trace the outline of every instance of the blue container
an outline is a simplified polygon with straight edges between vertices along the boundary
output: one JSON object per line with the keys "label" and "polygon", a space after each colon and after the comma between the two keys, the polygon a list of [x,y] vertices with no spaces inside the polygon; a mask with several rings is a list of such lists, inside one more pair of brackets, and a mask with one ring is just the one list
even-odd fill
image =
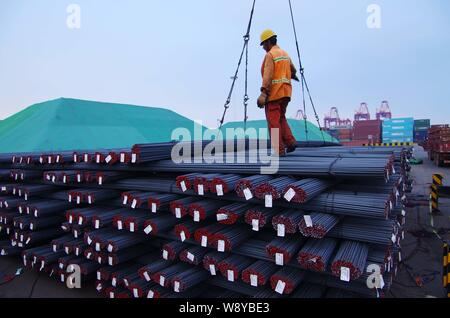
{"label": "blue container", "polygon": [[428,131],[416,131],[414,134],[414,141],[417,142],[425,141],[428,137]]}

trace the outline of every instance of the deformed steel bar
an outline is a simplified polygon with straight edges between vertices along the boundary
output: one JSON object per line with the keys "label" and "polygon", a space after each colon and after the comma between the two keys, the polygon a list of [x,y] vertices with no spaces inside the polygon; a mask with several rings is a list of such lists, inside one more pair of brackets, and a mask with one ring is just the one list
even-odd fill
{"label": "deformed steel bar", "polygon": [[309,239],[301,249],[298,254],[297,260],[300,266],[305,269],[319,272],[323,272],[327,270],[334,252],[338,243],[335,239],[325,238],[323,239]]}

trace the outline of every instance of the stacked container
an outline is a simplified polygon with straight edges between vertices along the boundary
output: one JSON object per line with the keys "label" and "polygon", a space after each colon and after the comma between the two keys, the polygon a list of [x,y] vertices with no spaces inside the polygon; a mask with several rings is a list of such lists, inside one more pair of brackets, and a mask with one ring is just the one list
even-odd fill
{"label": "stacked container", "polygon": [[414,118],[397,118],[393,119],[387,119],[383,121],[382,129],[383,143],[390,143],[409,142],[413,142],[414,122]]}
{"label": "stacked container", "polygon": [[354,121],[353,128],[353,141],[361,141],[364,143],[371,144],[376,143],[380,143],[381,139],[381,120],[366,120],[364,121]]}
{"label": "stacked container", "polygon": [[421,143],[427,140],[428,136],[428,130],[430,127],[430,119],[422,119],[418,120],[414,120],[414,142]]}

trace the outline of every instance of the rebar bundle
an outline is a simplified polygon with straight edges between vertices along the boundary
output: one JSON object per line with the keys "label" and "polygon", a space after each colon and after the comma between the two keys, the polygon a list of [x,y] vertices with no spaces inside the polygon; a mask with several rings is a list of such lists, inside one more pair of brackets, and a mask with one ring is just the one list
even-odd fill
{"label": "rebar bundle", "polygon": [[230,174],[226,174],[224,175],[220,175],[213,178],[210,183],[210,192],[214,193],[218,196],[222,196],[232,191],[234,191],[235,187],[238,182],[238,181],[242,179],[242,175]]}
{"label": "rebar bundle", "polygon": [[251,199],[255,196],[254,192],[257,187],[261,184],[269,181],[273,179],[273,177],[268,175],[253,175],[255,176],[244,177],[239,180],[236,184],[235,187],[235,191],[238,196],[247,200]]}
{"label": "rebar bundle", "polygon": [[335,249],[337,245],[337,241],[333,239],[325,238],[320,240],[316,239],[309,239],[301,249],[298,254],[297,260],[299,264],[302,268],[319,272],[323,272],[327,270],[332,256]]}
{"label": "rebar bundle", "polygon": [[298,223],[298,227],[301,234],[307,237],[319,238],[323,238],[331,230],[337,225],[340,220],[338,216],[329,214],[317,213],[312,213],[310,214],[303,215],[300,219]]}
{"label": "rebar bundle", "polygon": [[284,237],[286,233],[293,234],[297,232],[297,228],[298,224],[303,217],[303,212],[300,210],[285,210],[280,213],[276,215],[272,218],[272,223],[273,227],[277,232],[277,236]]}
{"label": "rebar bundle", "polygon": [[272,289],[276,292],[280,294],[291,294],[297,286],[304,281],[306,275],[305,272],[295,268],[289,267],[284,267],[278,271],[271,276],[270,281]]}
{"label": "rebar bundle", "polygon": [[337,277],[344,281],[357,280],[364,272],[366,263],[369,250],[368,246],[363,243],[351,241],[343,241],[340,245],[338,250],[331,264],[332,274]]}
{"label": "rebar bundle", "polygon": [[217,251],[221,252],[230,251],[249,238],[253,235],[249,230],[248,232],[244,226],[237,226],[235,227],[227,227],[220,230],[214,233],[212,239],[211,246],[216,247]]}
{"label": "rebar bundle", "polygon": [[222,275],[229,281],[233,282],[239,279],[241,272],[251,264],[252,264],[252,259],[243,256],[237,255],[232,255],[219,262],[219,269]]}
{"label": "rebar bundle", "polygon": [[267,243],[266,249],[267,253],[272,260],[275,260],[276,265],[282,266],[290,262],[292,258],[296,255],[302,246],[305,242],[305,240],[301,238],[296,238],[292,237],[290,238],[276,238],[272,240],[268,245]]}
{"label": "rebar bundle", "polygon": [[262,286],[266,285],[272,275],[278,270],[277,266],[270,262],[266,261],[258,260],[250,265],[242,271],[242,281],[255,287]]}
{"label": "rebar bundle", "polygon": [[203,221],[207,219],[212,219],[216,217],[216,213],[219,208],[223,206],[223,203],[213,200],[200,200],[202,201],[197,201],[189,204],[189,213],[191,217],[192,217],[194,222],[199,222]]}
{"label": "rebar bundle", "polygon": [[238,220],[243,218],[246,212],[252,208],[252,206],[248,204],[242,203],[233,203],[228,205],[220,207],[217,212],[216,214],[216,218],[218,223],[226,225],[230,225],[235,224]]}
{"label": "rebar bundle", "polygon": [[296,180],[292,178],[283,176],[266,182],[262,183],[256,187],[254,192],[255,196],[259,199],[265,200],[265,206],[271,208],[273,205],[273,200],[276,200],[282,197],[284,189],[289,185],[295,182]]}
{"label": "rebar bundle", "polygon": [[292,183],[285,187],[283,191],[283,196],[286,201],[291,202],[300,203],[304,203],[310,200],[319,194],[325,191],[330,188],[333,184],[333,182],[326,180],[319,179],[307,178]]}
{"label": "rebar bundle", "polygon": [[267,225],[270,225],[272,221],[272,217],[276,215],[281,212],[281,208],[266,208],[258,206],[254,206],[245,213],[245,222],[252,226],[252,231],[258,231]]}

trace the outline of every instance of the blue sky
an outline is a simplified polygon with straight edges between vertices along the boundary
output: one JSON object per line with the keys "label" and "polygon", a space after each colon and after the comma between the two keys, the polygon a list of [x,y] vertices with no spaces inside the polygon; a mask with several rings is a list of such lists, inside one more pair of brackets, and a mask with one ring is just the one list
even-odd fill
{"label": "blue sky", "polygon": [[[121,1],[117,0],[1,0],[0,5],[0,120],[34,103],[61,97],[65,97],[163,107],[169,108],[193,119],[202,120],[207,126],[215,126],[221,114],[241,48],[252,0],[174,0],[170,1],[150,0]],[[321,119],[331,106],[337,106],[342,117],[351,117],[361,101],[367,102],[373,115],[383,99],[389,101],[395,117],[431,118],[433,123],[450,122],[450,92],[448,79],[450,72],[450,2],[446,0],[292,0],[306,75]],[[250,102],[249,119],[260,119],[265,115],[255,105],[260,85],[260,66],[264,53],[259,44],[259,33],[266,28],[272,28],[278,33],[280,46],[289,52],[294,61],[298,65],[287,0],[257,0],[250,44],[249,85]],[[241,73],[227,117],[228,121],[243,120],[243,73]],[[73,2],[81,7],[81,29],[69,29],[66,24],[67,15],[66,8]],[[366,10],[371,3],[381,7],[381,29],[369,29],[365,23],[369,15]],[[293,99],[288,110],[289,118],[295,114],[301,103],[300,87],[295,85]],[[308,114],[312,121],[312,112],[309,107]]]}

